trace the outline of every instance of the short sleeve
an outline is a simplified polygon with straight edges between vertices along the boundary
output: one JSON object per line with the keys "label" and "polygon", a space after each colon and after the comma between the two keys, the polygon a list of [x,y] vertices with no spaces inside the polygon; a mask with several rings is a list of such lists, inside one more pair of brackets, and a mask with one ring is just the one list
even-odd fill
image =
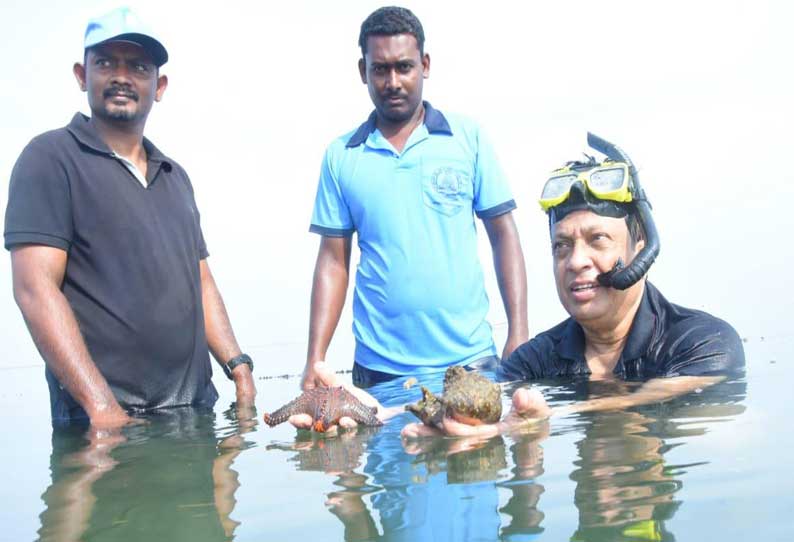
{"label": "short sleeve", "polygon": [[196,210],[198,234],[198,243],[199,259],[203,260],[209,257],[209,253],[206,244],[200,222],[200,213]]}
{"label": "short sleeve", "polygon": [[513,210],[516,206],[505,175],[497,159],[496,154],[491,143],[482,130],[477,129],[477,150],[474,181],[474,209],[478,217],[482,219],[495,217]]}
{"label": "short sleeve", "polygon": [[69,182],[65,167],[52,152],[48,152],[41,141],[34,139],[22,152],[12,171],[9,187],[9,194],[5,218],[5,247],[9,250],[15,246],[23,244],[38,244],[68,250],[73,240],[73,218]]}
{"label": "short sleeve", "polygon": [[180,170],[184,176],[190,189],[191,197],[191,204],[195,212],[198,243],[199,260],[203,260],[209,257],[209,254],[201,225],[201,215],[196,203],[194,191],[188,175],[180,166]]}
{"label": "short sleeve", "polygon": [[333,166],[333,151],[330,147],[326,152],[322,165],[312,217],[310,231],[321,235],[335,237],[343,237],[350,236],[355,230],[350,211],[344,197],[337,173]]}
{"label": "short sleeve", "polygon": [[735,330],[724,321],[709,315],[704,314],[697,317],[681,321],[670,329],[662,347],[666,352],[659,371],[659,376],[667,377],[682,376],[728,375],[738,373],[744,370],[745,360],[741,339]]}

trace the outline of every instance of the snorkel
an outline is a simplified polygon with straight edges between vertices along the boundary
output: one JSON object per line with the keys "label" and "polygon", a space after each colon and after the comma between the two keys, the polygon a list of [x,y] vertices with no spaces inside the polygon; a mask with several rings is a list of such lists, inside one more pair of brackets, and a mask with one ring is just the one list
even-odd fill
{"label": "snorkel", "polygon": [[626,153],[615,145],[593,134],[588,132],[587,144],[607,157],[601,164],[595,158],[587,155],[588,160],[569,162],[563,167],[554,171],[544,187],[539,203],[542,209],[548,213],[550,227],[570,213],[579,210],[588,210],[602,216],[635,220],[644,233],[644,246],[628,266],[619,258],[613,268],[597,277],[599,284],[621,290],[627,289],[642,279],[652,265],[660,250],[658,234],[652,217],[650,204],[641,186],[636,168]]}
{"label": "snorkel", "polygon": [[625,290],[635,284],[646,274],[658,255],[660,250],[659,236],[652,217],[650,204],[641,186],[636,168],[626,153],[618,146],[588,132],[587,136],[588,146],[600,152],[612,160],[626,163],[629,169],[630,177],[629,181],[634,200],[634,211],[645,235],[645,245],[627,267],[620,258],[609,272],[600,274],[597,279],[601,285],[621,290]]}

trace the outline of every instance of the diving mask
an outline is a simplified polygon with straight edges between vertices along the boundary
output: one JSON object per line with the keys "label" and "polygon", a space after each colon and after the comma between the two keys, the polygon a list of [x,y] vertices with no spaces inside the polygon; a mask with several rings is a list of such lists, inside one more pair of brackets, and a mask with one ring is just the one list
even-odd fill
{"label": "diving mask", "polygon": [[599,283],[604,286],[625,290],[642,279],[649,270],[660,250],[659,238],[651,212],[651,207],[641,186],[637,170],[626,153],[617,146],[589,132],[587,138],[588,146],[607,156],[603,163],[599,163],[591,156],[587,161],[570,162],[560,169],[553,172],[545,185],[539,202],[544,211],[548,213],[550,226],[559,221],[573,211],[587,210],[602,216],[617,218],[633,214],[643,229],[645,245],[627,266],[620,258],[611,270],[598,276]]}
{"label": "diving mask", "polygon": [[630,185],[630,175],[627,163],[607,160],[599,165],[591,157],[589,162],[571,162],[562,168],[555,170],[545,184],[539,201],[541,208],[545,211],[562,203],[570,197],[572,186],[577,182],[581,182],[584,187],[598,199],[626,203],[631,202],[633,198]]}

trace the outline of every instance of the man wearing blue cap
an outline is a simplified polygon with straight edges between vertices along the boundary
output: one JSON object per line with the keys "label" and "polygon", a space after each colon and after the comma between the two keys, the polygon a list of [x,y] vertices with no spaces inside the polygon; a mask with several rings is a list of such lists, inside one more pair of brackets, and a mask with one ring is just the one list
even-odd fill
{"label": "man wearing blue cap", "polygon": [[129,10],[122,7],[89,22],[86,32],[84,64],[76,63],[73,70],[81,90],[87,92],[91,118],[77,113],[68,126],[37,136],[26,146],[13,169],[5,225],[5,247],[11,251],[14,294],[34,341],[46,363],[53,423],[88,417],[95,427],[116,427],[132,420],[127,412],[183,405],[212,404],[218,398],[211,377],[208,347],[236,386],[238,400],[251,400],[255,394],[251,359],[238,347],[224,305],[206,261],[208,255],[189,178],[180,165],[160,152],[142,133],[153,102],[161,100],[169,80],[158,70],[169,58],[160,40]]}

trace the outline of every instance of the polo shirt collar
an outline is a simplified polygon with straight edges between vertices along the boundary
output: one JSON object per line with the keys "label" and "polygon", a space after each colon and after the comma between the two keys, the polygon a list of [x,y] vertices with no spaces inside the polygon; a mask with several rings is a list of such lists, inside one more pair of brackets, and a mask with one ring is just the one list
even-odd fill
{"label": "polo shirt collar", "polygon": [[[114,154],[107,144],[103,141],[98,133],[90,121],[90,117],[78,112],[76,113],[67,127],[67,130],[83,145],[103,154],[110,156]],[[168,158],[150,141],[145,136],[142,143],[147,154],[147,161],[165,165],[169,170],[172,166],[172,161]]]}
{"label": "polo shirt collar", "polygon": [[[452,131],[447,120],[441,112],[437,110],[427,101],[422,101],[425,109],[425,114],[423,123],[429,133],[452,135]],[[376,122],[377,116],[376,111],[372,111],[367,120],[361,124],[346,144],[346,148],[353,148],[365,143],[370,134],[374,132],[376,128]]]}
{"label": "polo shirt collar", "polygon": [[[614,371],[617,375],[624,371],[624,360],[628,361],[643,358],[649,347],[655,326],[656,318],[649,299],[650,290],[654,288],[651,284],[646,282],[642,298],[633,322],[625,345]],[[585,339],[583,329],[573,318],[569,318],[567,323],[555,348],[558,355],[561,359],[586,363],[584,355],[585,345]]]}
{"label": "polo shirt collar", "polygon": [[635,360],[644,357],[649,348],[655,327],[656,321],[656,317],[651,306],[650,298],[650,289],[654,287],[646,281],[640,305],[635,316],[625,345],[622,352],[618,365],[622,365],[623,361]]}
{"label": "polo shirt collar", "polygon": [[440,133],[449,135],[453,135],[452,131],[448,122],[442,113],[438,110],[432,107],[430,103],[424,100],[425,114],[424,123],[429,133]]}

